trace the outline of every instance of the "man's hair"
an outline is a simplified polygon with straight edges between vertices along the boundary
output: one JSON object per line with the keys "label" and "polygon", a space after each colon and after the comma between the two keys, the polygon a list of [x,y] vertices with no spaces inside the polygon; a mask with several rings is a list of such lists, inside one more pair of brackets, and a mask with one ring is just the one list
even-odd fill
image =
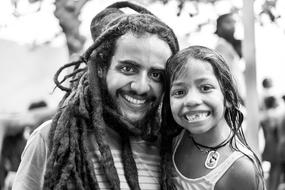
{"label": "man's hair", "polygon": [[[54,80],[58,88],[67,92],[59,104],[59,108],[53,119],[49,135],[48,158],[44,180],[44,189],[99,189],[98,183],[92,161],[95,150],[95,145],[98,145],[99,153],[98,158],[111,189],[120,189],[120,182],[109,146],[105,139],[107,126],[112,128],[118,132],[122,138],[122,158],[126,179],[131,189],[140,189],[138,181],[138,175],[136,165],[133,157],[129,139],[129,135],[140,136],[149,141],[156,139],[158,134],[159,126],[158,117],[153,117],[145,122],[145,128],[137,128],[125,119],[117,112],[115,108],[105,104],[104,94],[106,89],[106,85],[105,76],[101,77],[99,70],[104,72],[109,68],[111,56],[114,54],[116,41],[119,37],[131,31],[134,35],[143,35],[147,33],[156,35],[168,44],[173,54],[177,52],[179,48],[176,36],[170,28],[144,8],[128,2],[118,2],[108,7],[97,15],[92,21],[91,32],[94,42],[92,46],[88,48],[80,60],[67,64],[60,68],[55,75]],[[60,82],[58,78],[61,72],[70,66],[74,66],[74,71],[70,74],[66,75]],[[140,13],[128,15],[117,9],[125,7],[128,7]],[[71,87],[66,87],[61,84],[69,78],[71,82]],[[156,114],[150,113],[155,116]]]}

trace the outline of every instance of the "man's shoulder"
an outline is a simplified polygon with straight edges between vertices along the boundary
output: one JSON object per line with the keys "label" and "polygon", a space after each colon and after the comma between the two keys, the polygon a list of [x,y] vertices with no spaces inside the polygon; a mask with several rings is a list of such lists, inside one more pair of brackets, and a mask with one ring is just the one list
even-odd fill
{"label": "man's shoulder", "polygon": [[48,140],[48,136],[51,126],[52,120],[49,120],[43,123],[38,127],[35,129],[31,135],[31,137],[36,136],[40,136],[42,138],[44,138],[42,139],[46,141]]}

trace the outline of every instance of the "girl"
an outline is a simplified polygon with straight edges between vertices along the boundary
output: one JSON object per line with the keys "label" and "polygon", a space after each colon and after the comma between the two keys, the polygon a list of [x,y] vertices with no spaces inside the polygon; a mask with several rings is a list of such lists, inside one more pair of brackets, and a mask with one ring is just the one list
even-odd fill
{"label": "girl", "polygon": [[260,162],[257,157],[247,144],[241,126],[243,119],[243,115],[239,109],[239,100],[237,94],[229,68],[222,57],[214,51],[205,47],[199,46],[192,46],[179,52],[168,60],[166,68],[167,76],[166,93],[164,99],[163,112],[162,131],[162,183],[163,189],[219,190],[230,190],[264,189],[263,173],[261,167]]}

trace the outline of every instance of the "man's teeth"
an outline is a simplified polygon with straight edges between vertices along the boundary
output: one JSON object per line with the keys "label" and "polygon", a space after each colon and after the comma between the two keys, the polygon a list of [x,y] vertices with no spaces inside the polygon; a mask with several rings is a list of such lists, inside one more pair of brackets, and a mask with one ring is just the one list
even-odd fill
{"label": "man's teeth", "polygon": [[193,121],[205,119],[208,115],[208,113],[206,112],[202,112],[204,113],[199,113],[186,115],[186,119],[191,122]]}
{"label": "man's teeth", "polygon": [[130,103],[137,104],[142,104],[146,102],[146,100],[139,100],[126,95],[124,96],[126,100],[127,99]]}

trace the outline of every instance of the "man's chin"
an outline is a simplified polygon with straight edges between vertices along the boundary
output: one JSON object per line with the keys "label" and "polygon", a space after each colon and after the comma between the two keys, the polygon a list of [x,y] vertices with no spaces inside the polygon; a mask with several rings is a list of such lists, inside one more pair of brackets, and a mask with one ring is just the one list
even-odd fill
{"label": "man's chin", "polygon": [[137,124],[142,122],[145,118],[145,114],[136,114],[130,113],[132,114],[128,113],[124,113],[123,116],[133,124]]}

